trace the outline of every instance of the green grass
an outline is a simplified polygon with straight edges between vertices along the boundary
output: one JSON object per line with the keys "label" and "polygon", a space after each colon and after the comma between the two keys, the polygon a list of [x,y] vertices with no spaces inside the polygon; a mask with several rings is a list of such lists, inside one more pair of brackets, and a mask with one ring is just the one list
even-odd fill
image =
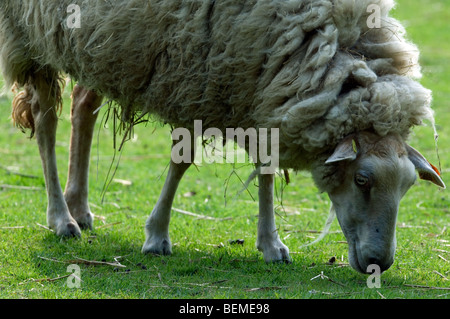
{"label": "green grass", "polygon": [[[282,207],[278,196],[277,221],[281,236],[292,252],[293,264],[266,264],[255,246],[258,205],[247,192],[233,199],[241,184],[231,165],[206,165],[190,169],[181,183],[174,204],[176,208],[219,219],[200,219],[173,211],[171,223],[172,257],[159,257],[140,254],[144,238],[144,223],[158,197],[163,183],[170,152],[169,129],[156,124],[137,127],[135,140],[127,143],[115,177],[133,182],[130,186],[112,182],[102,201],[102,191],[114,153],[111,129],[105,129],[98,122],[92,154],[90,185],[91,208],[96,215],[94,231],[83,232],[81,239],[61,239],[39,225],[46,225],[46,200],[40,160],[35,140],[30,140],[10,124],[10,100],[4,96],[0,102],[0,184],[41,188],[41,190],[23,190],[0,187],[0,298],[351,298],[450,298],[450,282],[441,276],[450,277],[449,195],[426,182],[417,183],[403,199],[398,217],[396,262],[381,278],[381,288],[368,289],[365,277],[347,266],[347,245],[336,221],[330,233],[321,243],[305,248],[300,247],[318,235],[307,230],[321,230],[328,214],[329,200],[326,194],[320,194],[307,172],[291,176],[292,183],[283,191]],[[420,46],[424,77],[422,83],[434,91],[434,103],[439,134],[439,155],[444,179],[449,185],[450,149],[450,85],[450,3],[441,1],[400,0],[394,14],[407,26],[410,39]],[[69,96],[67,92],[64,112],[60,119],[57,140],[57,155],[61,181],[65,183],[66,177],[70,126],[69,119]],[[54,279],[67,274],[67,265],[76,258],[112,262],[117,258],[125,267],[81,265],[81,289],[69,288],[66,279]],[[438,161],[431,127],[417,127],[410,143],[437,165]],[[250,171],[250,167],[236,167],[237,175],[244,179]],[[231,245],[229,240],[244,239],[244,245]],[[227,204],[224,208],[225,183],[228,179]],[[257,188],[251,184],[250,193],[256,198]],[[337,257],[332,265],[327,264],[331,257]],[[280,191],[280,179],[276,188]]]}

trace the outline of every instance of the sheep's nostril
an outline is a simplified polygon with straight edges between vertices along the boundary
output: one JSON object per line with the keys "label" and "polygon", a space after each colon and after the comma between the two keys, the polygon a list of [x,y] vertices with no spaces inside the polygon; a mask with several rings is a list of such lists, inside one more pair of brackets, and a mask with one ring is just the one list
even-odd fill
{"label": "sheep's nostril", "polygon": [[368,263],[369,265],[373,264],[380,265],[380,263],[378,259],[376,258],[370,258],[368,259]]}
{"label": "sheep's nostril", "polygon": [[386,263],[381,261],[377,258],[372,257],[367,259],[367,264],[368,266],[373,265],[375,265],[379,267],[379,271],[382,272],[383,272],[388,269],[389,269],[392,263]]}

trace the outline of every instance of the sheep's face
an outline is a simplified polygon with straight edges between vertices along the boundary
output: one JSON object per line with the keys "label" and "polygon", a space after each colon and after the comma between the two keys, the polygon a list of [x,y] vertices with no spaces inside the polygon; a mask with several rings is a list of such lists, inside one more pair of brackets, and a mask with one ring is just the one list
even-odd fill
{"label": "sheep's face", "polygon": [[415,168],[419,171],[419,177],[432,181],[440,186],[445,187],[436,170],[416,151],[402,142],[401,138],[396,136],[389,136],[382,138],[370,133],[361,133],[345,140],[338,146],[335,152],[327,161],[327,165],[336,165],[337,173],[341,181],[340,186],[329,192],[339,223],[348,242],[349,248],[349,261],[351,266],[359,272],[367,273],[369,265],[377,264],[381,272],[387,269],[393,264],[396,245],[395,227],[400,200],[414,183],[416,179]]}

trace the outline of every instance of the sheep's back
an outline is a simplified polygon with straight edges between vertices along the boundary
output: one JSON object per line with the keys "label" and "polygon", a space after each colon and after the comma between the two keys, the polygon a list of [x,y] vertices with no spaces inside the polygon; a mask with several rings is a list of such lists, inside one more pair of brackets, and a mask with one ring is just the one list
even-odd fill
{"label": "sheep's back", "polygon": [[[195,120],[203,120],[203,127],[216,127],[223,130],[227,127],[272,127],[280,129],[280,162],[282,167],[303,168],[320,153],[328,152],[345,136],[356,131],[370,129],[381,135],[397,133],[406,138],[411,127],[427,119],[432,120],[431,93],[414,80],[420,76],[417,48],[405,40],[405,33],[400,23],[387,15],[394,4],[392,0],[257,0],[191,0],[187,1],[169,0],[154,1],[134,0],[101,1],[49,0],[10,1],[0,2],[2,13],[2,28],[8,23],[18,25],[15,29],[8,25],[16,44],[26,44],[14,55],[8,55],[8,49],[2,48],[2,56],[24,56],[29,60],[68,73],[81,84],[118,102],[125,114],[150,113],[173,125],[192,128]],[[67,6],[78,3],[81,9],[81,28],[68,28],[67,23]],[[376,4],[380,10],[380,28],[369,27],[368,21],[370,13],[366,10],[370,4]]]}

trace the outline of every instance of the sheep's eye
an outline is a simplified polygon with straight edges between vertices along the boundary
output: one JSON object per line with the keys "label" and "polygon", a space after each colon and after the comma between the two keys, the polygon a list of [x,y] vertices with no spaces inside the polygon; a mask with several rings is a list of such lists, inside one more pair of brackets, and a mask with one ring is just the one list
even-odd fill
{"label": "sheep's eye", "polygon": [[358,173],[355,177],[355,182],[358,186],[365,187],[369,186],[369,178],[366,176],[359,174]]}

